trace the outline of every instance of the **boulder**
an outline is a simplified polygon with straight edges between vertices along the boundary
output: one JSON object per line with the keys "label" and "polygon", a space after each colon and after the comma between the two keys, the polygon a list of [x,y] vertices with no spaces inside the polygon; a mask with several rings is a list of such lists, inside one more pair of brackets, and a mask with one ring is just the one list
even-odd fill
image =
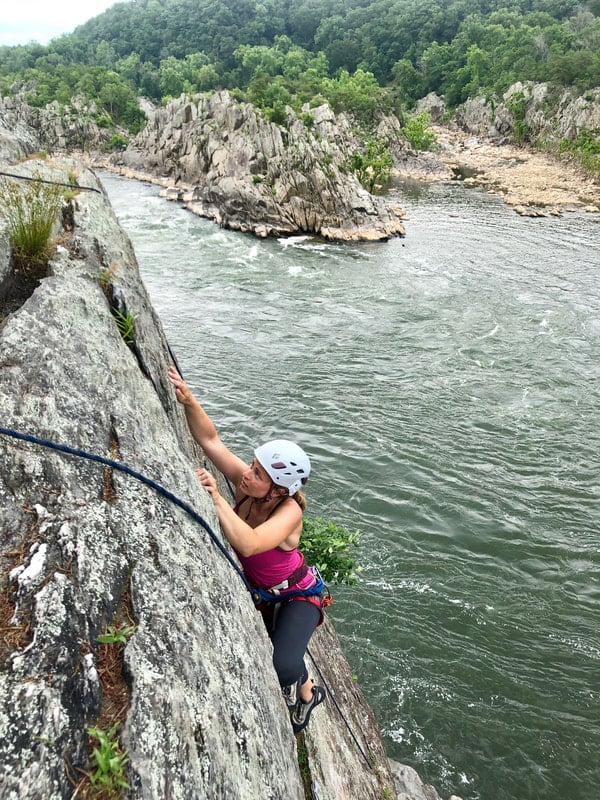
{"label": "boulder", "polygon": [[446,104],[444,100],[436,94],[432,92],[417,102],[415,110],[417,114],[425,110],[429,115],[432,121],[432,122],[439,123],[441,122],[446,111]]}

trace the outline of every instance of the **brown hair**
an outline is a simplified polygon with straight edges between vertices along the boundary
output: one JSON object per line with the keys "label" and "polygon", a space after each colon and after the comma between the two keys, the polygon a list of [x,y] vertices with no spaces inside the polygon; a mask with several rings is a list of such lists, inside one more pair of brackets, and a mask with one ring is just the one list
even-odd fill
{"label": "brown hair", "polygon": [[[307,502],[305,494],[302,490],[298,490],[291,497],[298,503],[303,513],[307,507]],[[279,496],[283,498],[289,496],[286,488],[279,486],[272,482],[272,487],[278,490]]]}
{"label": "brown hair", "polygon": [[306,497],[303,491],[299,490],[292,496],[294,500],[295,499],[298,504],[303,512],[305,511],[307,506],[307,502]]}

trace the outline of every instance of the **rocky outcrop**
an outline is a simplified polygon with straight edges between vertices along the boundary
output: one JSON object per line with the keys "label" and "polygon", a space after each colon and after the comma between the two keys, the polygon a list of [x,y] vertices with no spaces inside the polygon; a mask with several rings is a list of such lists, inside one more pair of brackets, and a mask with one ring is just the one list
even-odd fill
{"label": "rocky outcrop", "polygon": [[147,124],[126,150],[113,158],[111,163],[138,177],[150,175],[164,179],[164,185],[178,187],[177,197],[185,202],[192,212],[211,219],[226,227],[262,236],[304,233],[319,235],[326,239],[354,241],[384,240],[403,233],[402,210],[366,191],[347,168],[352,152],[360,146],[343,115],[336,117],[327,105],[308,111],[300,118],[288,107],[285,127],[266,120],[261,111],[246,103],[238,103],[227,91],[199,96],[189,99],[184,96],[151,113]]}
{"label": "rocky outcrop", "polygon": [[557,91],[544,83],[520,82],[511,86],[498,102],[482,97],[468,100],[456,111],[455,120],[460,127],[471,134],[481,135],[495,139],[510,139],[514,134],[516,117],[515,102],[522,101],[523,108],[521,121],[527,126],[528,137],[531,142],[538,138],[555,144],[564,139],[573,140],[581,130],[600,131],[600,88],[587,92],[585,96],[578,95],[568,90]]}
{"label": "rocky outcrop", "polygon": [[12,164],[41,149],[41,141],[37,125],[35,110],[19,98],[5,97],[0,97],[0,159]]}
{"label": "rocky outcrop", "polygon": [[27,103],[23,95],[12,97],[0,97],[0,158],[13,163],[41,150],[56,151],[87,150],[97,151],[107,146],[112,134],[108,128],[99,127],[96,121],[98,114],[97,106],[88,103],[82,98],[74,97],[69,105],[62,105],[55,101],[42,108],[34,108]]}
{"label": "rocky outcrop", "polygon": [[[104,709],[105,693],[99,674],[100,636],[125,610],[136,627],[124,650],[123,674],[128,690],[122,703],[120,740],[128,750],[126,797],[213,800],[304,799],[303,778],[316,800],[353,800],[396,796],[394,778],[375,719],[352,675],[329,621],[317,631],[311,643],[310,672],[320,669],[333,697],[317,710],[306,733],[295,739],[272,665],[270,643],[248,594],[228,559],[210,498],[195,477],[194,468],[203,460],[189,436],[184,416],[165,377],[170,355],[162,328],[143,286],[130,242],[120,228],[103,192],[80,192],[73,201],[56,253],[35,291],[0,323],[0,382],[1,426],[121,462],[172,492],[204,519],[204,526],[154,488],[117,469],[0,434],[0,518],[2,527],[0,592],[0,783],[5,800],[56,800],[73,796],[73,784],[90,768],[87,729]],[[54,181],[78,171],[80,186],[100,187],[94,175],[72,161],[21,164],[24,173],[45,170]],[[125,340],[115,318],[115,310],[134,321],[134,335]],[[304,777],[298,767],[297,747],[306,749],[307,765]],[[5,290],[10,293],[9,275],[4,275]],[[4,250],[4,272],[10,262]]]}
{"label": "rocky outcrop", "polygon": [[[438,139],[436,152],[416,153],[405,150],[396,158],[396,173],[402,179],[432,182],[464,181],[467,185],[481,187],[498,196],[519,214],[533,217],[559,215],[565,211],[578,210],[594,213],[600,212],[600,184],[596,178],[571,161],[560,160],[530,145],[512,144],[516,115],[526,127],[532,140],[538,139],[552,146],[562,139],[573,139],[583,130],[592,131],[600,129],[600,89],[587,93],[585,97],[576,97],[566,91],[553,98],[546,84],[514,84],[499,102],[493,103],[483,98],[469,100],[455,112],[455,122],[431,125]],[[426,110],[439,116],[443,108],[438,98],[431,94],[417,105],[418,110]]]}

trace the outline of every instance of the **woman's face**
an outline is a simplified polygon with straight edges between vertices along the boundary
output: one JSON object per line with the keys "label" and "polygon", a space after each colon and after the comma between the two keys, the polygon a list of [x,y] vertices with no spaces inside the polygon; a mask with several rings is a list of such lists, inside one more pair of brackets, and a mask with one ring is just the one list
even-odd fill
{"label": "woman's face", "polygon": [[271,479],[255,457],[251,464],[243,474],[240,484],[240,489],[247,495],[258,499],[266,497],[270,490],[272,485]]}

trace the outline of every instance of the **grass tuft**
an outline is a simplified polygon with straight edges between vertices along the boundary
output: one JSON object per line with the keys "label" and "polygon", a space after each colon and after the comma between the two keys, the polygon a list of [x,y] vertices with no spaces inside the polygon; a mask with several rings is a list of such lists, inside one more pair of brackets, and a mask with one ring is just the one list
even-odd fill
{"label": "grass tuft", "polygon": [[46,266],[53,250],[52,232],[59,215],[64,199],[61,187],[43,182],[37,175],[34,181],[21,182],[6,178],[0,179],[0,215],[5,219],[10,239],[15,270],[27,274],[36,273]]}

